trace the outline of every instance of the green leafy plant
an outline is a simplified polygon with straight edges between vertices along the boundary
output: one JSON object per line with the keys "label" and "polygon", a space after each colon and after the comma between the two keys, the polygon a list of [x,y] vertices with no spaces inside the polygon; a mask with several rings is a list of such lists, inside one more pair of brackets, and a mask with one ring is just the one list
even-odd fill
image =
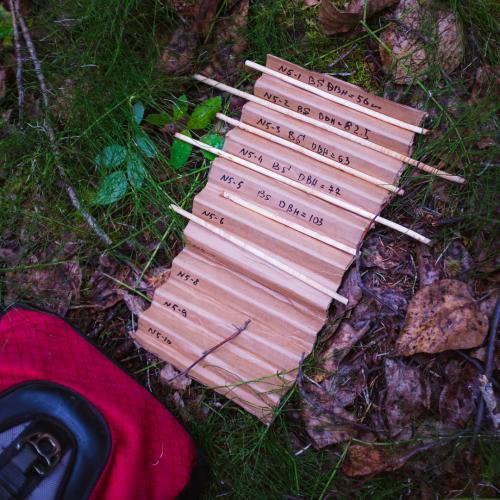
{"label": "green leafy plant", "polygon": [[[176,137],[173,141],[170,153],[170,164],[172,168],[177,169],[183,167],[188,160],[192,152],[193,146],[177,138]],[[181,133],[191,138],[191,134],[189,130],[185,130]]]}
{"label": "green leafy plant", "polygon": [[[106,145],[102,151],[95,159],[96,166],[106,174],[100,184],[94,199],[94,205],[106,205],[114,203],[125,196],[130,185],[137,190],[141,188],[147,174],[142,156],[153,158],[159,154],[153,140],[141,129],[135,133],[133,142],[126,146],[115,144]],[[142,102],[138,101],[132,107],[132,119],[135,125],[140,125],[143,120],[145,108]]]}
{"label": "green leafy plant", "polygon": [[3,5],[0,5],[0,42],[3,46],[8,48],[12,46],[12,19],[11,14],[7,11]]}
{"label": "green leafy plant", "polygon": [[[105,174],[94,198],[94,203],[98,205],[106,205],[111,204],[124,197],[127,193],[129,186],[137,190],[142,188],[147,172],[144,164],[143,157],[151,159],[156,158],[159,152],[154,142],[140,126],[143,121],[152,125],[161,126],[183,120],[187,115],[189,108],[187,95],[182,95],[173,102],[170,113],[162,112],[145,115],[145,105],[140,101],[136,101],[131,107],[131,119],[133,134],[133,138],[127,145],[111,144],[104,147],[102,151],[95,159],[96,166]],[[181,133],[192,138],[192,131],[206,129],[213,121],[216,114],[222,109],[222,100],[220,96],[216,96],[197,105],[187,120],[186,129]],[[169,163],[172,169],[177,170],[183,168],[192,154],[193,146],[175,137],[170,150]],[[201,137],[201,141],[220,150],[225,142],[222,135],[214,133],[207,133]],[[216,156],[212,152],[202,151],[203,156],[209,160],[213,160]]]}
{"label": "green leafy plant", "polygon": [[[181,133],[191,138],[191,131],[205,129],[212,123],[215,116],[222,108],[222,100],[220,96],[216,96],[205,101],[197,105],[193,111],[187,122],[187,128]],[[187,163],[192,151],[192,146],[175,137],[170,153],[170,166],[175,169],[180,169]],[[203,136],[201,140],[207,144],[217,148],[221,149],[224,143],[224,137],[219,134],[211,133]],[[187,101],[181,96],[176,102],[173,107],[179,112],[173,115],[178,119],[184,116],[187,111]],[[213,160],[216,156],[210,152],[202,151],[202,153],[208,160]]]}
{"label": "green leafy plant", "polygon": [[220,95],[215,97],[211,98],[196,106],[187,124],[189,129],[197,130],[206,128],[212,121],[215,116],[217,112],[219,112],[222,106],[222,101]]}
{"label": "green leafy plant", "polygon": [[[224,138],[222,135],[214,133],[205,134],[201,139],[202,142],[218,149],[222,149],[224,142]],[[203,156],[209,160],[215,159],[216,155],[208,151],[202,150]]]}

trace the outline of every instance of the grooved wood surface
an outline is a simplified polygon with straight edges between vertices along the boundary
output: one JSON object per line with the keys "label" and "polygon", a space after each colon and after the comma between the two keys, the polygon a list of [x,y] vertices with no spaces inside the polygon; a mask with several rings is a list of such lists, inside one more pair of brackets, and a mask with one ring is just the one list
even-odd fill
{"label": "grooved wood surface", "polygon": [[[294,382],[301,357],[311,351],[319,331],[326,321],[331,298],[283,271],[274,267],[191,221],[185,229],[185,249],[174,259],[169,281],[157,289],[151,307],[140,316],[136,338],[144,347],[183,371],[204,353],[228,337],[247,320],[251,320],[248,328],[233,340],[224,344],[191,369],[190,376],[232,400],[267,423],[281,398]],[[336,292],[353,259],[351,255],[239,205],[220,195],[225,191],[355,249],[372,225],[368,220],[226,159],[218,158],[212,163],[206,187],[194,198],[192,213],[245,241]],[[240,129],[232,129],[226,136],[224,150],[273,172],[377,214],[391,198],[387,191],[302,154]],[[243,107],[241,121],[249,124],[397,186],[404,165],[399,161],[316,127],[250,102]],[[262,76],[255,84],[255,95],[323,121],[329,120],[332,125],[404,153],[411,152],[414,134],[344,107],[268,76]],[[270,55],[267,66],[308,83],[313,82],[356,101],[360,100],[387,114],[414,124],[422,122],[424,113],[372,95],[350,84],[304,69]]]}

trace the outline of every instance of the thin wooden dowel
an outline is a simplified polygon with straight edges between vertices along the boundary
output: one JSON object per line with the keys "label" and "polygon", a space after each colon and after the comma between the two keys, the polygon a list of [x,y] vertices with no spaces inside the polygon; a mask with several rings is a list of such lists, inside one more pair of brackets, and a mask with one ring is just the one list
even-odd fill
{"label": "thin wooden dowel", "polygon": [[296,223],[288,220],[256,204],[250,202],[238,196],[228,192],[224,192],[220,194],[225,198],[239,205],[263,216],[295,230],[310,237],[336,248],[344,252],[354,256],[356,255],[356,249],[350,247],[329,237]]}
{"label": "thin wooden dowel", "polygon": [[409,236],[425,244],[429,245],[431,240],[410,229],[379,216],[353,204],[345,202],[316,190],[255,164],[222,150],[213,147],[194,139],[180,133],[176,133],[175,137],[183,141],[215,154],[263,175],[295,188],[301,191],[321,199],[364,218],[375,221]]}
{"label": "thin wooden dowel", "polygon": [[307,276],[258,248],[222,229],[188,212],[173,204],[169,207],[177,213],[198,224],[213,233],[241,248],[253,255],[263,260],[269,264],[281,270],[326,295],[346,305],[348,303],[348,299],[342,296],[335,291],[319,283]]}
{"label": "thin wooden dowel", "polygon": [[416,167],[424,171],[454,182],[462,184],[466,181],[463,177],[453,175],[392,150],[331,126],[323,122],[314,119],[310,117],[293,111],[260,98],[252,94],[247,93],[198,74],[194,74],[193,78],[201,82],[258,104],[303,122],[310,124],[373,150],[394,158],[402,162]]}
{"label": "thin wooden dowel", "polygon": [[236,127],[298,152],[348,174],[361,179],[382,188],[400,195],[404,194],[404,190],[386,182],[330,159],[301,146],[264,131],[260,129],[229,117],[221,113],[217,113],[216,117],[221,120]]}
{"label": "thin wooden dowel", "polygon": [[267,74],[297,87],[315,94],[335,103],[360,112],[364,114],[409,131],[421,134],[426,134],[430,132],[428,129],[411,124],[357,104],[343,98],[336,96],[296,79],[290,77],[284,74],[249,60],[246,60],[245,65],[260,72]]}

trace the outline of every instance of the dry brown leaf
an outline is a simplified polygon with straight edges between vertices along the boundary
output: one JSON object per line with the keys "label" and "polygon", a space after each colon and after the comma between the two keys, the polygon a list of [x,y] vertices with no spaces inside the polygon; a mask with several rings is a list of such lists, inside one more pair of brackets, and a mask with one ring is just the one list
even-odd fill
{"label": "dry brown leaf", "polygon": [[149,287],[154,290],[165,283],[170,276],[171,272],[171,267],[161,266],[150,270],[146,276],[145,275],[145,280]]}
{"label": "dry brown leaf", "polygon": [[431,392],[429,382],[424,379],[419,369],[416,367],[409,366],[400,361],[392,360],[387,358],[385,361],[385,376],[387,388],[387,392],[385,402],[385,410],[391,437],[401,439],[409,439],[412,435],[412,424],[417,419],[429,408]]}
{"label": "dry brown leaf", "polygon": [[[387,28],[381,35],[380,56],[385,70],[392,74],[393,83],[404,84],[411,83],[415,77],[421,77],[428,68],[430,62],[435,62],[447,73],[454,71],[462,61],[464,50],[462,37],[458,27],[455,15],[449,10],[441,10],[436,13],[428,6],[428,1],[410,0],[401,0],[393,15],[398,22]],[[424,27],[429,24],[434,24],[434,35],[438,40],[436,55],[426,50],[426,46],[430,46],[428,37],[423,34]],[[390,54],[386,51],[387,46],[390,50]]]}
{"label": "dry brown leaf", "polygon": [[121,265],[115,260],[110,257],[107,253],[100,254],[98,265],[89,282],[89,287],[92,291],[88,300],[96,309],[103,310],[112,307],[122,300],[123,296],[123,290],[117,288],[115,281],[107,276],[113,276],[117,281],[126,282],[131,270]]}
{"label": "dry brown leaf", "polygon": [[186,74],[192,70],[193,63],[196,59],[197,39],[197,34],[182,26],[175,30],[170,39],[167,45],[164,49],[161,58],[161,69],[168,74]]}
{"label": "dry brown leaf", "polygon": [[377,474],[386,471],[394,470],[403,466],[405,462],[388,454],[384,449],[380,447],[361,445],[354,444],[350,446],[344,462],[342,466],[342,472],[350,477],[364,476]]}
{"label": "dry brown leaf", "polygon": [[[334,35],[340,33],[346,33],[353,30],[363,18],[363,11],[366,0],[355,0],[351,1],[346,10],[342,11],[333,4],[331,0],[322,0],[319,13],[319,20],[325,34],[330,35]],[[367,7],[367,19],[380,11],[397,3],[400,0],[368,0]]]}
{"label": "dry brown leaf", "polygon": [[375,267],[385,270],[393,269],[402,263],[403,260],[401,255],[399,255],[397,251],[389,245],[384,244],[380,238],[376,237],[369,237],[363,246],[362,261],[363,266],[368,268]]}
{"label": "dry brown leaf", "polygon": [[338,292],[340,294],[348,299],[348,303],[343,313],[347,310],[353,309],[360,301],[363,295],[362,289],[360,288],[356,271],[356,268],[353,266],[344,277],[342,281],[342,284]]}
{"label": "dry brown leaf", "polygon": [[138,295],[126,292],[123,292],[122,298],[130,312],[136,315],[140,315],[144,310],[148,308],[149,304],[147,301]]}
{"label": "dry brown leaf", "polygon": [[416,249],[417,253],[418,272],[419,278],[420,287],[426,286],[431,284],[439,280],[439,271],[436,266],[434,257],[429,247],[423,244],[419,244]]}
{"label": "dry brown leaf", "polygon": [[451,11],[443,10],[438,13],[438,24],[437,29],[439,41],[437,53],[437,60],[446,73],[451,73],[459,66],[463,59],[464,51],[462,36],[460,32],[455,14]]}
{"label": "dry brown leaf", "polygon": [[321,3],[321,0],[304,0],[304,4],[308,7],[313,7]]}
{"label": "dry brown leaf", "polygon": [[216,15],[220,0],[173,0],[173,5],[176,11],[181,15],[187,18],[189,25],[189,30],[204,35],[208,33]]}
{"label": "dry brown leaf", "polygon": [[160,372],[160,378],[161,382],[165,384],[171,388],[177,391],[185,391],[192,381],[190,377],[186,375],[179,376],[180,372],[174,368],[171,364],[167,362]]}
{"label": "dry brown leaf", "polygon": [[492,92],[498,93],[500,78],[497,72],[489,65],[485,65],[479,67],[476,71],[474,82],[471,91],[471,96],[468,102],[470,105],[476,104],[485,96]]}
{"label": "dry brown leaf", "polygon": [[463,244],[460,240],[453,240],[445,252],[444,263],[445,276],[450,278],[457,277],[470,271],[473,267],[474,263],[470,254]]}
{"label": "dry brown leaf", "polygon": [[483,373],[479,377],[479,385],[481,393],[488,411],[488,414],[495,430],[500,426],[500,398],[495,394],[492,383],[488,379]]}
{"label": "dry brown leaf", "polygon": [[345,408],[353,404],[356,398],[366,386],[365,371],[362,362],[344,367],[320,384],[306,383],[302,390],[301,413],[307,432],[316,448],[320,448],[348,440],[357,435],[356,420],[355,416]]}
{"label": "dry brown leaf", "polygon": [[307,433],[316,449],[320,449],[338,443],[347,441],[357,435],[354,426],[350,425],[348,421],[355,422],[354,416],[346,410],[342,409],[336,410],[336,415],[315,412],[311,407],[305,406],[308,403],[304,403],[301,413]]}
{"label": "dry brown leaf", "polygon": [[213,56],[210,63],[200,72],[204,75],[219,80],[225,80],[230,82],[238,73],[239,69],[243,64],[243,55],[247,47],[247,42],[246,31],[248,19],[249,5],[249,0],[239,0],[227,17],[223,19],[217,24],[214,35],[215,45],[211,52]]}
{"label": "dry brown leaf", "polygon": [[[19,270],[7,272],[5,276],[6,293],[4,299],[6,305],[18,300],[25,300],[35,303],[42,308],[56,313],[62,316],[66,315],[71,302],[79,299],[82,280],[82,272],[78,261],[75,257],[80,243],[70,240],[65,242],[55,241],[47,246],[40,255],[31,255],[26,259],[22,259],[23,255],[28,253],[27,247],[28,243],[24,239],[21,228],[21,234],[17,236],[5,234],[2,242],[7,246],[4,248],[13,250],[17,256],[5,251],[4,257],[12,258],[20,268]],[[66,261],[59,264],[50,265],[50,262]],[[22,269],[23,264],[32,269]]]}
{"label": "dry brown leaf", "polygon": [[139,271],[133,270],[127,266],[110,257],[107,253],[102,253],[99,258],[99,262],[97,267],[89,282],[89,287],[92,291],[88,300],[96,310],[105,310],[111,308],[123,300],[127,307],[132,314],[138,315],[148,307],[149,303],[138,294],[128,292],[126,288],[119,284],[122,283],[145,294],[152,295],[154,289],[143,281],[137,281]]}
{"label": "dry brown leaf", "polygon": [[50,266],[44,268],[6,273],[6,285],[7,291],[4,303],[8,304],[23,299],[35,302],[41,308],[65,316],[73,299],[78,299],[82,280],[82,273],[78,261],[74,261]]}
{"label": "dry brown leaf", "polygon": [[488,318],[482,313],[470,294],[465,283],[456,280],[446,279],[434,283],[419,290],[412,299],[408,308],[404,326],[396,344],[399,353],[405,356],[409,356],[419,352],[436,353],[456,349],[469,349],[479,346],[485,339],[488,329]]}
{"label": "dry brown leaf", "polygon": [[464,427],[474,412],[476,407],[476,402],[479,389],[479,374],[476,368],[470,364],[464,364],[452,359],[447,365],[445,369],[446,377],[447,381],[441,392],[439,399],[439,409],[441,426],[447,429],[454,429]]}
{"label": "dry brown leaf", "polygon": [[321,368],[327,372],[333,372],[337,371],[341,362],[349,352],[352,347],[366,334],[370,327],[370,321],[367,320],[359,324],[357,329],[348,321],[344,321],[335,335],[331,343],[328,347],[322,354],[320,364]]}

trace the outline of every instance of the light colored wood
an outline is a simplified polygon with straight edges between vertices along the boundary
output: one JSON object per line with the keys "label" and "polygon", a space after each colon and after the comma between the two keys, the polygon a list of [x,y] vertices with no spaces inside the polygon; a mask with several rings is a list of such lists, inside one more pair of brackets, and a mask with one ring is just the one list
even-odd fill
{"label": "light colored wood", "polygon": [[348,211],[396,230],[425,244],[430,246],[431,240],[412,230],[361,208],[333,197],[311,188],[277,173],[266,169],[234,155],[218,149],[179,133],[175,133],[175,137],[183,141],[227,159],[261,174],[279,181],[290,186],[342,208]]}
{"label": "light colored wood", "polygon": [[330,166],[343,172],[400,195],[404,194],[404,190],[360,171],[346,166],[340,163],[330,159],[301,146],[264,131],[256,127],[231,118],[221,113],[217,113],[216,117],[222,121],[275,143],[291,149]]}
{"label": "light colored wood", "polygon": [[170,208],[179,214],[219,236],[224,239],[241,248],[286,273],[305,283],[315,289],[345,305],[348,303],[348,299],[342,296],[335,291],[328,288],[318,283],[302,273],[299,272],[270,255],[240,239],[220,228],[192,214],[171,203]]}
{"label": "light colored wood", "polygon": [[246,60],[245,65],[260,72],[267,74],[297,87],[315,94],[326,99],[349,108],[391,124],[410,131],[421,134],[426,134],[430,132],[428,129],[413,125],[403,121],[365,107],[359,105],[343,98],[336,96],[310,85],[267,67],[249,60]]}
{"label": "light colored wood", "polygon": [[278,215],[271,211],[265,209],[256,204],[249,202],[238,196],[228,192],[224,192],[220,194],[225,198],[241,206],[288,227],[338,249],[344,252],[354,256],[356,255],[356,250],[348,246],[329,237],[307,228],[301,225],[288,220]]}
{"label": "light colored wood", "polygon": [[366,140],[342,130],[338,129],[327,124],[270,102],[248,93],[239,90],[199,74],[195,74],[193,78],[201,82],[245,99],[251,101],[300,121],[310,124],[373,150],[394,158],[402,162],[416,167],[427,172],[443,178],[447,180],[461,184],[465,182],[464,178],[453,175],[402,154]]}

